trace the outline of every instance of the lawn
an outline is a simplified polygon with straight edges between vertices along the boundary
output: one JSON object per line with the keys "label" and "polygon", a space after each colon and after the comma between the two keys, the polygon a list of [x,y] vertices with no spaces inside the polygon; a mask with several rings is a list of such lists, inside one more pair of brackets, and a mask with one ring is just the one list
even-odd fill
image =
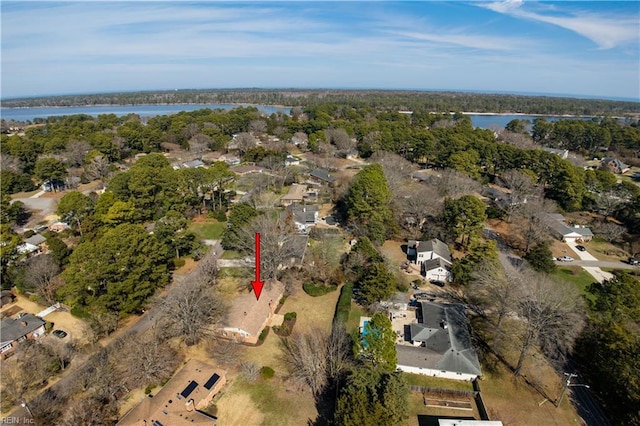
{"label": "lawn", "polygon": [[606,241],[599,238],[594,238],[587,246],[587,250],[593,255],[600,260],[608,261],[612,261],[625,260],[629,257],[629,253],[622,249]]}
{"label": "lawn", "polygon": [[266,381],[258,379],[254,382],[248,382],[242,379],[236,379],[220,398],[216,404],[218,408],[218,417],[222,424],[250,424],[273,425],[296,425],[307,424],[309,420],[314,420],[317,416],[314,400],[310,392],[292,388],[292,384],[284,381],[277,377]]}
{"label": "lawn", "polygon": [[351,308],[348,321],[346,325],[347,331],[350,335],[358,332],[359,324],[359,320],[361,316],[368,316],[368,315],[361,306],[356,303],[352,301],[351,304]]}
{"label": "lawn", "polygon": [[433,388],[447,389],[462,390],[473,391],[473,387],[471,381],[452,380],[448,379],[417,374],[403,373],[407,381],[410,385],[421,386]]}
{"label": "lawn", "polygon": [[557,267],[555,272],[551,275],[557,278],[574,284],[587,298],[591,297],[587,290],[590,285],[596,281],[593,276],[579,266],[571,266],[569,267]]}
{"label": "lawn", "polygon": [[189,231],[191,231],[201,240],[217,240],[221,238],[223,232],[226,227],[226,223],[220,222],[214,219],[204,221],[192,223],[189,227]]}
{"label": "lawn", "polygon": [[236,259],[240,259],[246,256],[243,255],[243,254],[237,251],[233,250],[225,250],[220,258],[229,260]]}

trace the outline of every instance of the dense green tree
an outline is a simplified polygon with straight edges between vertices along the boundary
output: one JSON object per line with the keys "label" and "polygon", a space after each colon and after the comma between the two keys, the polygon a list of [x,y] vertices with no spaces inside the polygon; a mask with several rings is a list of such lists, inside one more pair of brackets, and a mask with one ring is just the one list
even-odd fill
{"label": "dense green tree", "polygon": [[68,222],[76,229],[82,234],[82,220],[92,214],[93,214],[94,206],[94,200],[78,191],[72,191],[65,194],[60,200],[57,207],[56,212],[63,220]]}
{"label": "dense green tree", "polygon": [[506,124],[505,129],[505,130],[516,133],[520,133],[527,134],[527,127],[530,123],[530,120],[513,119]]}
{"label": "dense green tree", "polygon": [[387,314],[378,312],[364,326],[360,339],[356,344],[356,352],[364,359],[373,363],[373,365],[378,366],[384,371],[389,372],[395,371],[397,366],[397,357],[395,347],[396,335],[392,328],[392,324]]}
{"label": "dense green tree", "polygon": [[374,262],[368,264],[361,277],[356,283],[355,290],[355,294],[357,299],[361,304],[368,305],[387,299],[394,293],[396,285],[396,278],[388,269],[386,265],[382,262]]}
{"label": "dense green tree", "polygon": [[376,243],[382,243],[390,230],[392,219],[392,214],[390,206],[391,196],[383,170],[380,164],[373,164],[363,167],[350,183],[349,190],[345,198],[346,210],[349,222],[358,234],[366,236]]}
{"label": "dense green tree", "polygon": [[116,312],[129,313],[138,312],[147,298],[151,296],[157,288],[167,283],[169,278],[167,263],[169,257],[167,248],[160,243],[141,226],[129,224],[122,224],[106,232],[94,241],[83,242],[76,247],[69,260],[69,264],[63,274],[65,284],[58,293],[66,302],[75,307],[83,307],[94,305]]}
{"label": "dense green tree", "polygon": [[530,264],[531,268],[539,272],[551,273],[555,271],[556,267],[553,256],[548,243],[544,242],[540,242],[532,247],[524,257]]}
{"label": "dense green tree", "polygon": [[66,264],[71,253],[72,253],[72,249],[69,248],[64,241],[62,241],[55,233],[49,232],[46,238],[47,240],[47,246],[51,255],[53,259],[58,265],[58,266],[62,266]]}
{"label": "dense green tree", "polygon": [[0,189],[3,194],[13,194],[19,192],[26,192],[34,190],[36,186],[29,175],[8,170],[2,170],[0,173]]}
{"label": "dense green tree", "polygon": [[460,237],[460,241],[463,246],[468,244],[472,235],[474,235],[481,231],[487,218],[486,213],[486,205],[476,197],[471,195],[467,195],[457,199],[445,199],[443,218],[445,225],[456,239]]}
{"label": "dense green tree", "polygon": [[334,424],[342,426],[394,426],[404,423],[407,417],[408,401],[408,386],[401,372],[387,372],[381,369],[370,366],[366,366],[354,369],[347,378],[346,383],[341,389],[334,417]]}
{"label": "dense green tree", "polygon": [[638,328],[640,321],[640,280],[626,273],[618,274],[611,280],[593,284],[588,291],[594,296],[590,304],[591,313],[587,327],[578,342],[575,354],[594,389],[599,395],[610,418],[617,424],[640,424],[640,350],[640,332]]}
{"label": "dense green tree", "polygon": [[251,222],[251,220],[259,214],[257,210],[248,203],[240,203],[233,206],[230,210],[227,226],[222,235],[221,242],[222,246],[227,249],[243,250],[246,245],[243,241],[243,228],[246,228]]}
{"label": "dense green tree", "polygon": [[35,163],[34,170],[34,175],[41,181],[51,180],[55,186],[60,186],[67,173],[64,164],[60,161],[51,157],[45,157],[40,159]]}

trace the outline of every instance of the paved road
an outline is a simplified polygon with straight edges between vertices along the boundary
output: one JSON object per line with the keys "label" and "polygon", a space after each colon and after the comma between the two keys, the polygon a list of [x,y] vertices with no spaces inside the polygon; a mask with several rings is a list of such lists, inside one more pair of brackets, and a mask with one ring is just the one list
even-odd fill
{"label": "paved road", "polygon": [[580,260],[576,260],[569,262],[556,262],[557,265],[565,266],[570,266],[572,265],[586,267],[601,267],[615,269],[640,269],[640,266],[636,265],[632,265],[618,261],[602,261]]}

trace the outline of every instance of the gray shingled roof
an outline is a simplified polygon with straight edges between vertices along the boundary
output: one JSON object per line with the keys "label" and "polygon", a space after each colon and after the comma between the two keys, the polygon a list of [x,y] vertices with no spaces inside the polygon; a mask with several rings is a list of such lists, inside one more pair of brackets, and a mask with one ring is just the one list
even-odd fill
{"label": "gray shingled roof", "polygon": [[336,179],[330,175],[329,171],[324,169],[317,169],[310,172],[310,176],[329,183],[333,183]]}
{"label": "gray shingled roof", "polygon": [[438,239],[433,239],[428,241],[412,241],[414,240],[408,242],[408,247],[416,249],[416,253],[433,252],[440,257],[451,263],[451,255],[450,251],[448,247],[445,243]]}
{"label": "gray shingled roof", "polygon": [[425,271],[430,271],[439,267],[446,268],[444,269],[450,270],[450,264],[448,263],[443,259],[439,257],[435,257],[437,258],[427,260],[423,262],[423,267]]}
{"label": "gray shingled roof", "polygon": [[0,324],[0,334],[3,345],[14,341],[36,330],[44,324],[46,324],[44,320],[31,314],[27,314],[20,319],[4,318]]}
{"label": "gray shingled roof", "polygon": [[[433,369],[468,374],[481,375],[480,365],[475,351],[472,347],[465,314],[462,306],[453,304],[439,304],[422,300],[421,305],[422,317],[419,324],[410,324],[411,340],[425,343],[425,347],[415,347],[403,345],[396,346],[397,352],[398,364],[402,365]],[[445,323],[448,328],[443,328]]]}
{"label": "gray shingled roof", "polygon": [[45,242],[46,240],[46,238],[41,235],[37,234],[34,235],[26,239],[25,242],[37,246]]}

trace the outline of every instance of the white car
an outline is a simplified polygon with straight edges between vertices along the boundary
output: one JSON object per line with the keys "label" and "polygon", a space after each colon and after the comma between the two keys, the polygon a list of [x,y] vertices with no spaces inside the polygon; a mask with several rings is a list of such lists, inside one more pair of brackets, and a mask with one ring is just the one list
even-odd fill
{"label": "white car", "polygon": [[557,260],[563,262],[570,262],[574,260],[572,257],[568,256],[561,256],[563,257],[558,257]]}

